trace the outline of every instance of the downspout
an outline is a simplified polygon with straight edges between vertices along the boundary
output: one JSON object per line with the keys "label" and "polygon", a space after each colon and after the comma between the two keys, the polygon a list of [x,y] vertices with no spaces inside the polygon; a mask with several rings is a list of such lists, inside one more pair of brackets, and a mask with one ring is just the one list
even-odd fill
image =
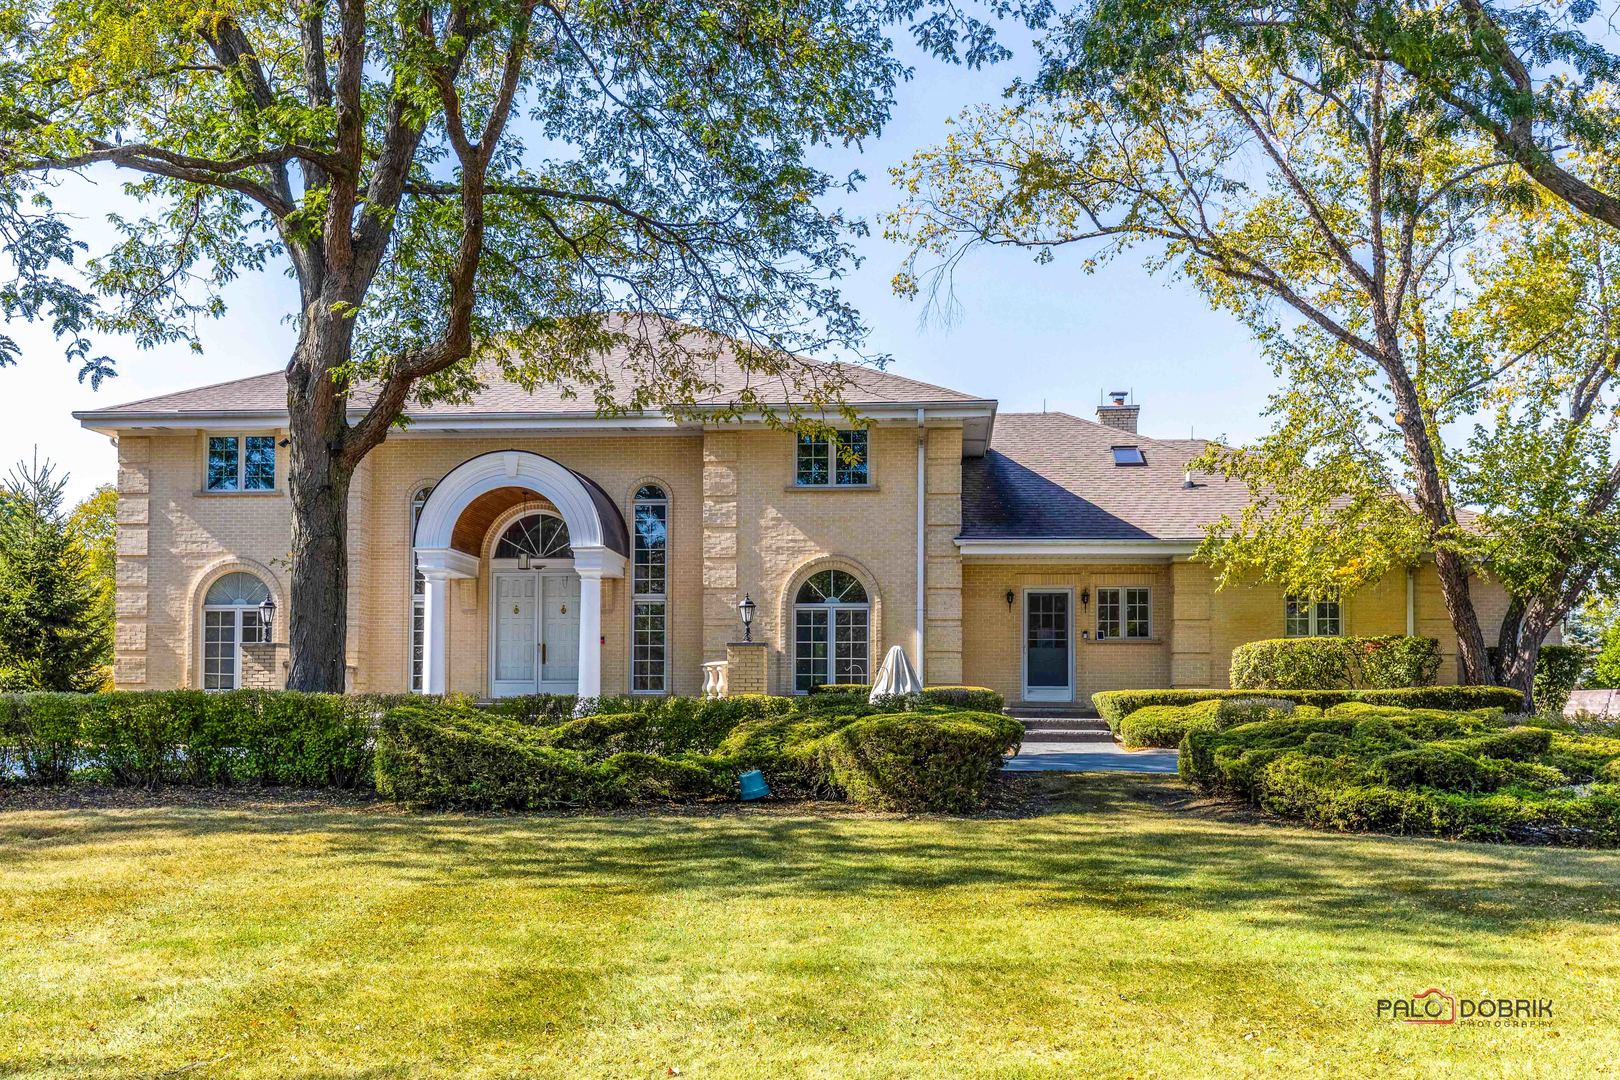
{"label": "downspout", "polygon": [[1410,637],[1415,636],[1415,572],[1414,568],[1407,568],[1406,573],[1406,635]]}
{"label": "downspout", "polygon": [[926,446],[925,409],[919,408],[916,413],[918,431],[917,442],[916,563],[916,666],[919,679],[926,685],[924,664],[926,601]]}

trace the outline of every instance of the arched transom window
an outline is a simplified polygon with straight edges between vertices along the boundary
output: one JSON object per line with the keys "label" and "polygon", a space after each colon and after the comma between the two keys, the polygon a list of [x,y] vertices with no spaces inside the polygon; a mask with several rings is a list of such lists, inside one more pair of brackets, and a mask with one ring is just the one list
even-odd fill
{"label": "arched transom window", "polygon": [[794,670],[796,692],[806,692],[813,686],[828,683],[864,683],[870,681],[870,605],[866,589],[855,576],[844,571],[834,569],[817,572],[805,581],[795,596]]}
{"label": "arched transom window", "polygon": [[532,559],[572,559],[573,555],[566,523],[558,516],[542,512],[524,516],[511,523],[502,534],[495,547],[493,559],[520,559],[526,556]]}
{"label": "arched transom window", "polygon": [[265,641],[265,628],[261,618],[260,605],[271,596],[269,588],[255,575],[245,572],[232,572],[221,577],[210,586],[204,598],[203,623],[203,688],[209,690],[228,690],[240,687],[241,669],[240,645]]}

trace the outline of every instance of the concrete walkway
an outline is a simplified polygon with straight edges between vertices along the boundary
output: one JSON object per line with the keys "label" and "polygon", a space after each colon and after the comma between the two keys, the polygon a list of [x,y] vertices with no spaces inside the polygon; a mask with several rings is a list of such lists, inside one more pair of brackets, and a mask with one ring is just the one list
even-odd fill
{"label": "concrete walkway", "polygon": [[1007,760],[1003,766],[1003,771],[1044,771],[1085,772],[1108,771],[1173,774],[1177,771],[1177,751],[1155,749],[1129,752],[1113,742],[1089,741],[1069,743],[1049,742],[1025,743],[1018,755]]}

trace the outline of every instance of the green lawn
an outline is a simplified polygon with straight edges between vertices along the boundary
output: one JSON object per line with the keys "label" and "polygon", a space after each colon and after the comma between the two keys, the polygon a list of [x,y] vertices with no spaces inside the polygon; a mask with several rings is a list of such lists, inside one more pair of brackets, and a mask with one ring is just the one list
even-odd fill
{"label": "green lawn", "polygon": [[[190,807],[0,810],[0,1074],[133,1077],[662,1076],[672,1067],[686,1077],[1215,1075],[1613,1075],[1620,1052],[1620,855],[1320,834],[1172,804],[1183,790],[1170,778],[1092,776],[1055,781],[1064,793],[1035,818],[885,819],[789,808],[637,817],[419,817],[375,807]],[[1459,994],[1552,998],[1555,1022],[1530,1028],[1416,1027],[1377,1018],[1375,1002],[1433,986]]]}

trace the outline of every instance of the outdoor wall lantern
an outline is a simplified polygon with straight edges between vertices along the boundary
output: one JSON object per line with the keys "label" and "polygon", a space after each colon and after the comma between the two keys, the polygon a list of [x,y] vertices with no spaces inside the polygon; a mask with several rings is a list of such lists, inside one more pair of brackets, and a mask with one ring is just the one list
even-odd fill
{"label": "outdoor wall lantern", "polygon": [[1014,591],[1010,589],[1005,593],[1005,600],[1011,613],[1016,599]]}
{"label": "outdoor wall lantern", "polygon": [[744,598],[737,606],[744,629],[744,642],[751,642],[751,625],[756,607],[757,606],[746,593]]}
{"label": "outdoor wall lantern", "polygon": [[260,634],[260,641],[267,644],[273,642],[273,623],[276,605],[272,597],[267,595],[258,608],[261,623]]}
{"label": "outdoor wall lantern", "polygon": [[520,552],[518,558],[519,568],[523,570],[527,570],[531,569],[532,558],[530,553],[526,552]]}
{"label": "outdoor wall lantern", "polygon": [[1091,597],[1089,588],[1083,588],[1080,595],[1080,600],[1083,611],[1088,610]]}

